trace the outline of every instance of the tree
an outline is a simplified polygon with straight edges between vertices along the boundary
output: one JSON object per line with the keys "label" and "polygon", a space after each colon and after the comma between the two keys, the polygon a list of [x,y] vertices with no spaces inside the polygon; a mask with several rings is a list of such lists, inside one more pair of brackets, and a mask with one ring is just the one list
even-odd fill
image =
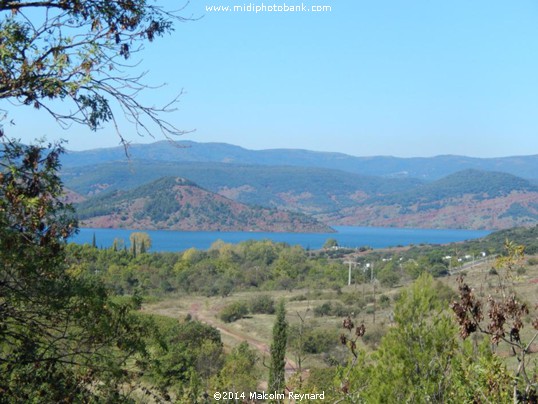
{"label": "tree", "polygon": [[395,308],[394,315],[396,326],[390,329],[382,341],[376,355],[377,363],[373,372],[371,388],[369,392],[371,398],[384,399],[390,402],[446,402],[450,381],[447,376],[449,372],[453,355],[456,348],[456,330],[450,317],[443,313],[443,308],[435,290],[432,277],[428,274],[421,274],[408,291],[403,292]]}
{"label": "tree", "polygon": [[[135,126],[139,135],[151,135],[155,125],[166,136],[183,133],[159,117],[160,112],[172,111],[177,98],[161,108],[144,106],[137,99],[137,94],[149,87],[141,82],[144,74],[129,76],[124,73],[125,69],[135,67],[124,63],[134,54],[140,51],[143,43],[172,32],[174,21],[186,21],[176,13],[169,11],[160,6],[150,4],[145,0],[47,0],[43,1],[12,0],[0,2],[0,99],[45,110],[50,114],[65,128],[73,122],[85,125],[96,131],[103,123],[112,122],[124,144],[116,117],[118,110],[122,111]],[[68,108],[59,110],[56,101],[68,102]],[[6,119],[8,111],[4,111]]]}
{"label": "tree", "polygon": [[65,242],[78,228],[72,209],[62,201],[62,186],[57,174],[62,146],[48,145],[26,146],[4,139],[0,153],[0,394],[2,402],[82,402],[97,397],[105,401],[116,401],[121,392],[118,386],[130,374],[124,366],[129,358],[145,353],[144,335],[146,327],[130,312],[140,303],[137,298],[122,304],[112,302],[104,285],[95,278],[69,270],[66,263]]}
{"label": "tree", "polygon": [[329,249],[334,248],[339,246],[339,245],[337,240],[333,238],[328,238],[330,239],[327,239],[323,246],[324,249]]}
{"label": "tree", "polygon": [[285,360],[287,341],[287,335],[288,325],[285,317],[286,314],[284,301],[280,301],[277,307],[275,323],[273,327],[273,338],[270,350],[271,359],[269,371],[269,376],[268,387],[270,392],[274,392],[283,393],[285,386]]}
{"label": "tree", "polygon": [[152,243],[149,234],[142,232],[135,232],[131,233],[129,237],[131,245],[131,250],[135,256],[138,254],[142,254],[148,251],[151,247]]}
{"label": "tree", "polygon": [[431,275],[424,273],[418,277],[414,284],[407,290],[403,291],[396,305],[394,314],[395,324],[382,339],[378,350],[366,359],[364,351],[358,348],[357,340],[365,335],[366,330],[363,324],[356,327],[350,317],[344,320],[343,327],[349,331],[349,336],[341,335],[341,342],[348,346],[353,356],[351,364],[341,372],[342,390],[352,402],[411,402],[415,403],[430,402],[450,402],[449,394],[452,381],[451,376],[452,362],[457,349],[456,330],[450,317],[443,312],[443,308],[435,290]]}
{"label": "tree", "polygon": [[224,366],[221,371],[219,377],[219,389],[226,391],[232,391],[239,394],[252,391],[256,391],[258,383],[258,372],[256,368],[258,357],[255,350],[251,348],[245,340],[232,349],[231,353],[226,358]]}

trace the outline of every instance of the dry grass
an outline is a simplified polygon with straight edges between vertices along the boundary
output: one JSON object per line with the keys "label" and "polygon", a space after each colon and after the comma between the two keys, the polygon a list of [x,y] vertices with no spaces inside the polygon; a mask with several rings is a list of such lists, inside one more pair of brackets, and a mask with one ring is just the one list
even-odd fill
{"label": "dry grass", "polygon": [[[219,297],[185,296],[144,305],[145,311],[182,319],[188,314],[219,329],[226,349],[230,349],[242,341],[248,342],[266,356],[271,342],[274,315],[256,314],[232,323],[224,323],[217,317],[221,309],[232,302],[241,301],[249,302],[261,293],[271,295],[275,300],[284,299],[286,303],[287,317],[290,324],[299,324],[302,318],[312,326],[336,331],[341,328],[342,316],[332,316],[314,317],[314,308],[325,302],[338,302],[347,305],[340,300],[342,296],[333,290],[316,291],[308,290],[297,290],[292,292],[286,291],[261,292],[257,291],[241,292],[225,298]],[[368,301],[366,307],[354,315],[355,323],[363,323],[373,333],[371,341],[363,346],[368,350],[375,349],[376,341],[387,331],[391,324],[394,299],[406,284],[393,288],[376,287],[375,324],[374,319],[373,288],[371,284],[346,286],[342,288],[342,293],[346,294],[346,301],[353,301],[353,295],[359,301]],[[513,290],[522,301],[527,302],[531,312],[526,320],[537,317],[536,305],[538,301],[538,265],[526,265],[526,272],[515,275],[509,282],[509,289]],[[482,298],[487,310],[487,297],[499,295],[499,275],[491,274],[492,263],[484,263],[465,271],[465,282],[475,289],[475,295]],[[502,343],[498,349],[499,356],[506,357],[509,364],[515,361],[506,345]],[[456,275],[438,279],[442,283],[457,292]],[[305,366],[325,366],[319,356],[306,357]],[[529,340],[535,331],[529,323],[522,329],[522,340]],[[390,298],[390,307],[379,308],[379,297],[382,293]],[[538,351],[538,341],[531,347],[534,352]],[[289,352],[289,359],[293,358],[293,353]]]}

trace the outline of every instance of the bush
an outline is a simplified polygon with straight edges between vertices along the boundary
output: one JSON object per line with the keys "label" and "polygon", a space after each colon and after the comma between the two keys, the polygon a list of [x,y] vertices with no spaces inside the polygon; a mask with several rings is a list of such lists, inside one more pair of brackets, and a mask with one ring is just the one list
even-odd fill
{"label": "bush", "polygon": [[400,281],[400,274],[394,271],[390,270],[384,270],[380,273],[378,278],[382,286],[391,287],[393,287],[397,285]]}
{"label": "bush", "polygon": [[314,308],[314,315],[319,317],[326,316],[330,315],[332,308],[332,307],[330,302],[326,302],[321,305]]}
{"label": "bush", "polygon": [[233,322],[238,320],[244,317],[249,313],[247,304],[244,302],[235,302],[222,309],[219,316],[221,320],[227,323]]}
{"label": "bush", "polygon": [[488,272],[489,275],[498,275],[498,273],[496,269],[492,267]]}
{"label": "bush", "polygon": [[250,306],[250,312],[254,314],[275,314],[275,303],[274,299],[270,296],[266,295],[261,295],[261,296],[251,299],[249,306]]}
{"label": "bush", "polygon": [[379,304],[381,308],[386,308],[390,306],[390,298],[386,295],[381,295],[379,298]]}
{"label": "bush", "polygon": [[331,316],[340,317],[344,317],[353,313],[357,313],[361,311],[361,308],[356,306],[344,306],[340,303],[329,302],[325,302],[319,306],[317,306],[313,309],[315,317]]}

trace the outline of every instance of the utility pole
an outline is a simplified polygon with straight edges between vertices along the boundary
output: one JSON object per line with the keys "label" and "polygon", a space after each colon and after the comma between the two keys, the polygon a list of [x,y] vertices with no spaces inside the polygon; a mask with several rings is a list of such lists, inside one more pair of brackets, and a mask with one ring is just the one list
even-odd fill
{"label": "utility pole", "polygon": [[348,286],[352,285],[351,284],[351,277],[352,265],[356,266],[356,262],[352,261],[344,261],[344,264],[349,264],[348,281]]}

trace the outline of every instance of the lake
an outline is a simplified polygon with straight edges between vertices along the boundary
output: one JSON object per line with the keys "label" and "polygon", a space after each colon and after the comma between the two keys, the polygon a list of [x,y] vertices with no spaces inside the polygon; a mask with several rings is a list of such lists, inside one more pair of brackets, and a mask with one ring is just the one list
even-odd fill
{"label": "lake", "polygon": [[[340,246],[352,248],[366,246],[374,248],[382,248],[400,245],[406,246],[413,244],[443,244],[479,238],[488,235],[491,231],[440,229],[412,229],[365,227],[335,226],[336,233],[282,233],[250,232],[189,232],[160,230],[156,231],[143,231],[150,235],[152,242],[151,251],[163,252],[168,251],[183,251],[192,247],[206,251],[218,239],[228,243],[237,243],[248,240],[260,240],[267,239],[292,245],[299,245],[306,249],[320,249],[328,238],[335,238]],[[129,245],[129,235],[140,230],[111,229],[98,229],[84,228],[70,240],[80,244],[91,244],[94,233],[96,240],[96,246],[104,248],[111,247],[115,238],[123,239]]]}

